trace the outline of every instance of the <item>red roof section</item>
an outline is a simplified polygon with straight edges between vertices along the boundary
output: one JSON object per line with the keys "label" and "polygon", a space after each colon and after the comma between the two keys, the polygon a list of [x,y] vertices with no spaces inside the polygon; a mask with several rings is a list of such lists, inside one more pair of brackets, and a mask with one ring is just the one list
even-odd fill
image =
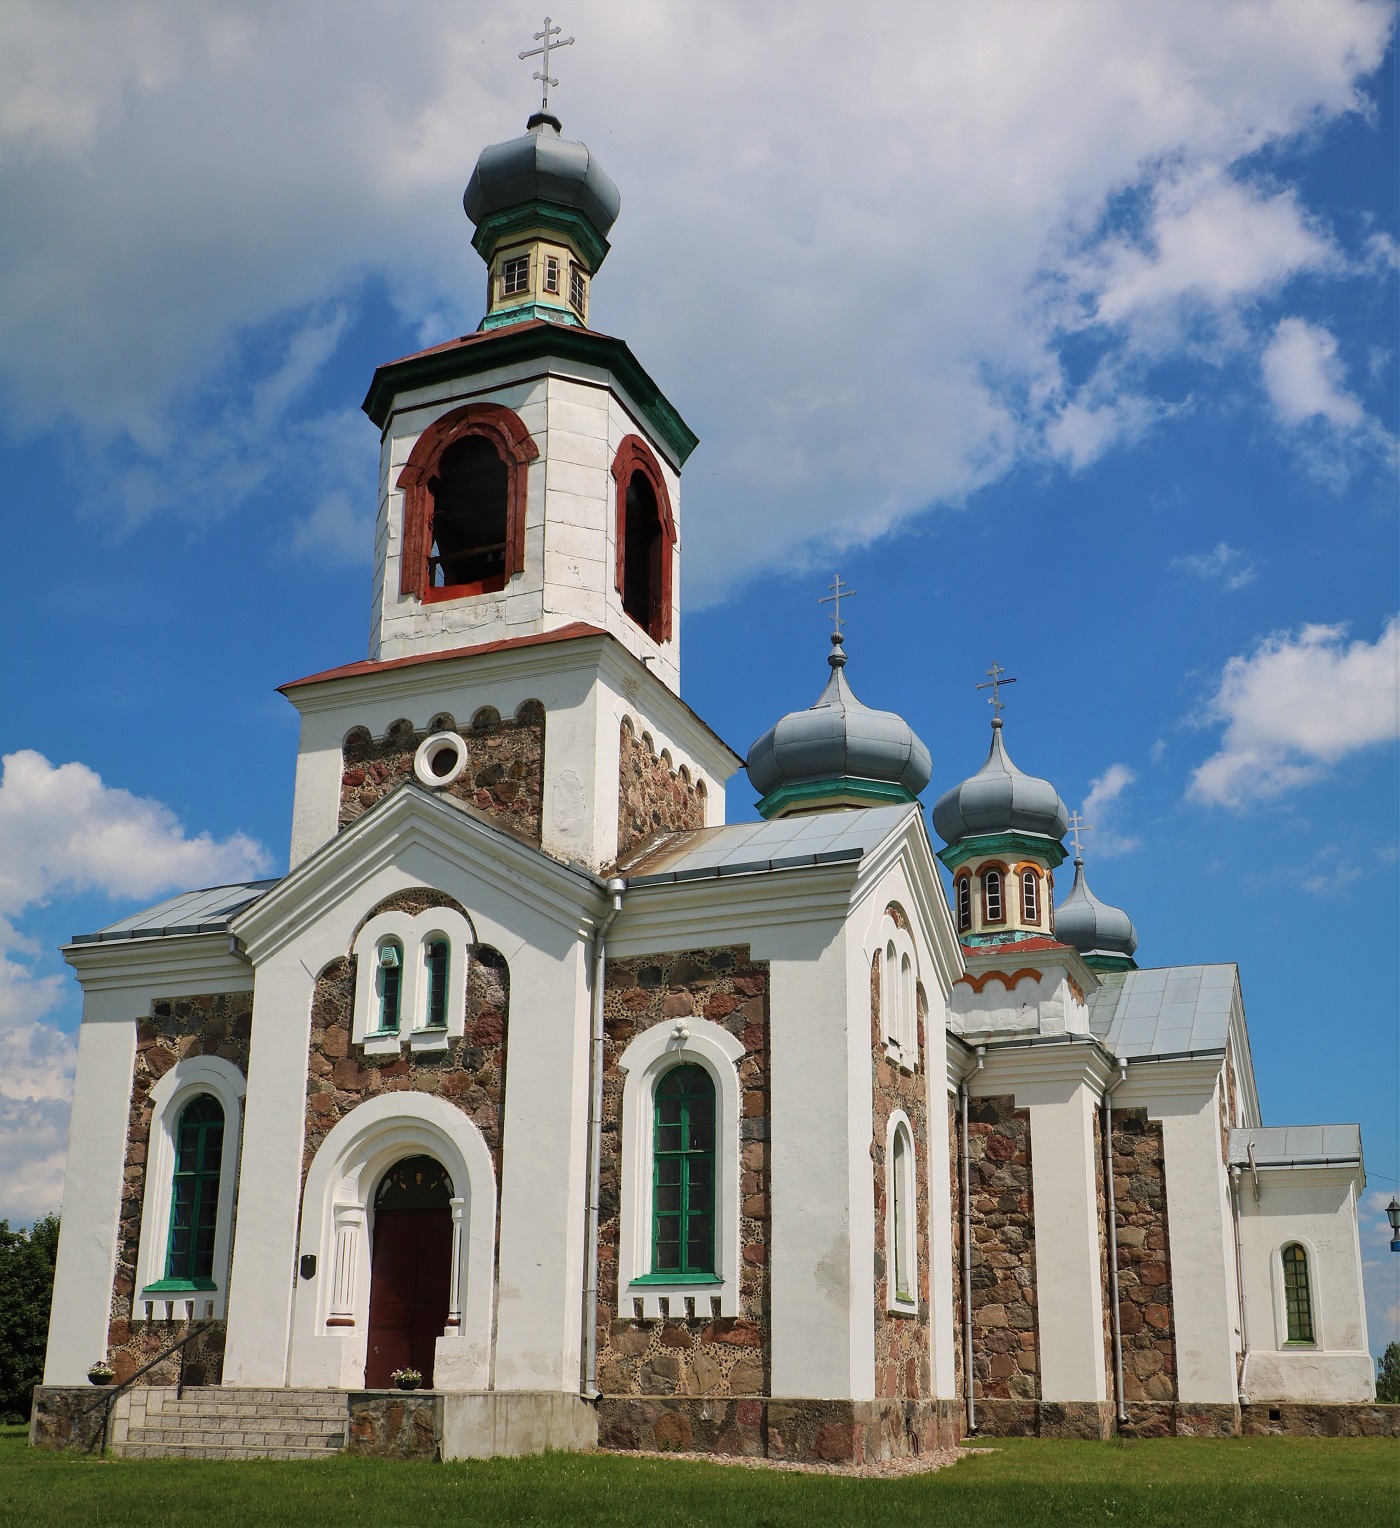
{"label": "red roof section", "polygon": [[[385,363],[381,363],[377,370],[382,370],[425,357],[465,348],[491,340],[507,329],[512,333],[523,333],[547,327],[552,329],[558,326],[539,319],[531,319],[516,324],[500,326],[491,330],[476,332],[455,338]],[[614,338],[592,330],[580,330],[602,340]]]}
{"label": "red roof section", "polygon": [[278,687],[280,693],[304,686],[470,656],[475,656],[514,649],[607,635],[602,629],[587,623],[575,622],[547,632],[429,653],[417,654],[386,660],[362,660],[288,682]]}
{"label": "red roof section", "polygon": [[1044,937],[1037,936],[1028,939],[1016,940],[994,945],[963,946],[965,955],[976,956],[998,955],[1009,951],[1016,952],[1049,951],[1071,951],[1073,947],[1056,940]]}

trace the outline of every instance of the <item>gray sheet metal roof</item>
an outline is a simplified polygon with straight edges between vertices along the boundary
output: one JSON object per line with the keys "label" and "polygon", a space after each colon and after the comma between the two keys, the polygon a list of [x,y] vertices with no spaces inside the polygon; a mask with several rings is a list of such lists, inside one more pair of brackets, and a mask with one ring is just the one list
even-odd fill
{"label": "gray sheet metal roof", "polygon": [[220,932],[227,929],[233,917],[278,883],[278,878],[231,884],[183,893],[96,932],[72,936],[71,944],[85,944],[124,939],[150,938]]}
{"label": "gray sheet metal roof", "polygon": [[1296,1165],[1359,1165],[1362,1160],[1361,1132],[1359,1124],[1334,1124],[1328,1125],[1262,1127],[1231,1130],[1229,1152],[1230,1164],[1247,1165],[1249,1143],[1254,1143],[1256,1164],[1261,1166]]}
{"label": "gray sheet metal roof", "polygon": [[745,824],[735,824],[675,834],[619,865],[618,871],[634,887],[721,876],[772,871],[856,860],[878,847],[919,809],[913,804],[900,804],[892,806],[829,811]]}
{"label": "gray sheet metal roof", "polygon": [[1232,964],[1160,968],[1102,975],[1100,989],[1090,999],[1090,1029],[1112,1054],[1124,1058],[1173,1055],[1225,1050],[1237,981],[1237,968]]}

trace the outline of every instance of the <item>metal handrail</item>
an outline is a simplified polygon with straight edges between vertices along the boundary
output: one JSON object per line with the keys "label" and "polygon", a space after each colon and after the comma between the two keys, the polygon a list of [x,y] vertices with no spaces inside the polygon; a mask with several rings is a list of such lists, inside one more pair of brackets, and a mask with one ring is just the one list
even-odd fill
{"label": "metal handrail", "polygon": [[[101,1453],[105,1457],[111,1412],[117,1398],[139,1378],[177,1352],[180,1356],[179,1376],[176,1387],[176,1398],[180,1399],[183,1389],[184,1363],[184,1348],[212,1325],[211,1320],[191,1324],[191,1328],[185,1335],[110,1389],[104,1386],[102,1395],[80,1414],[84,1418],[100,1405],[105,1406],[101,1437],[102,1442]],[[89,1443],[87,1453],[92,1451],[94,1439]]]}

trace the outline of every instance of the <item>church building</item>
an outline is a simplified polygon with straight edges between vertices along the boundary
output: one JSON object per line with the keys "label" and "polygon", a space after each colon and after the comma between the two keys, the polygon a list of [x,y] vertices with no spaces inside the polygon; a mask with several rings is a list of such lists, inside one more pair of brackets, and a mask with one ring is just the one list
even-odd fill
{"label": "church building", "polygon": [[[1011,763],[998,703],[985,764],[972,737],[936,762],[903,719],[860,703],[838,621],[816,703],[787,713],[740,758],[681,698],[682,474],[698,440],[625,342],[593,328],[593,296],[621,199],[594,155],[545,111],[480,156],[463,199],[488,286],[479,330],[378,368],[363,407],[382,433],[368,657],[282,686],[301,718],[287,875],[182,894],[64,948],[85,993],[54,1300],[35,1441],[77,1442],[100,1416],[107,1443],[128,1455],[305,1455],[337,1447],[458,1457],[556,1447],[684,1448],[798,1459],[871,1461],[926,1450],[970,1432],[1094,1437],[1283,1430],[1299,1412],[1373,1401],[1356,1219],[1364,1172],[1357,1126],[1264,1126],[1235,966],[1143,967],[1132,920],[1091,892],[1081,859],[1056,906],[1071,819],[1054,787]],[[726,821],[733,786],[756,796],[759,822]],[[96,1361],[115,1370],[115,1395],[87,1384]]]}

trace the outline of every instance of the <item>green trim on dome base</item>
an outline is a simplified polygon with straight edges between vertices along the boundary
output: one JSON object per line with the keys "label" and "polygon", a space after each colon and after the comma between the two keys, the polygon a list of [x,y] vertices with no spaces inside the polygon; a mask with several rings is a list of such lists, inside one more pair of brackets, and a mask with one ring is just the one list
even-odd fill
{"label": "green trim on dome base", "polygon": [[937,856],[950,872],[970,860],[986,856],[1032,856],[1046,862],[1051,869],[1057,868],[1067,857],[1061,842],[1048,837],[1009,831],[1000,833],[969,835],[937,852]]}
{"label": "green trim on dome base", "polygon": [[1133,971],[1138,969],[1137,963],[1131,956],[1116,954],[1091,952],[1082,955],[1085,964],[1095,971],[1104,973]]}
{"label": "green trim on dome base", "polygon": [[1055,936],[1042,930],[1013,928],[1002,931],[992,930],[974,934],[966,933],[959,935],[959,941],[964,947],[974,950],[984,946],[991,947],[1004,947],[1033,940],[1042,941]]}
{"label": "green trim on dome base", "polygon": [[491,213],[483,219],[473,235],[473,246],[489,267],[499,245],[528,237],[532,231],[545,230],[574,245],[587,265],[589,276],[596,274],[611,248],[608,240],[601,236],[590,220],[576,210],[541,200],[532,200]]}
{"label": "green trim on dome base", "polygon": [[528,321],[537,320],[579,328],[585,327],[579,317],[570,309],[563,306],[538,302],[530,302],[521,305],[499,309],[486,315],[478,327],[478,332],[493,330]]}
{"label": "green trim on dome base", "polygon": [[824,779],[802,781],[781,785],[757,802],[757,809],[766,820],[789,812],[816,810],[822,807],[877,806],[896,804],[912,804],[917,800],[904,786],[891,782],[845,777],[830,777]]}

